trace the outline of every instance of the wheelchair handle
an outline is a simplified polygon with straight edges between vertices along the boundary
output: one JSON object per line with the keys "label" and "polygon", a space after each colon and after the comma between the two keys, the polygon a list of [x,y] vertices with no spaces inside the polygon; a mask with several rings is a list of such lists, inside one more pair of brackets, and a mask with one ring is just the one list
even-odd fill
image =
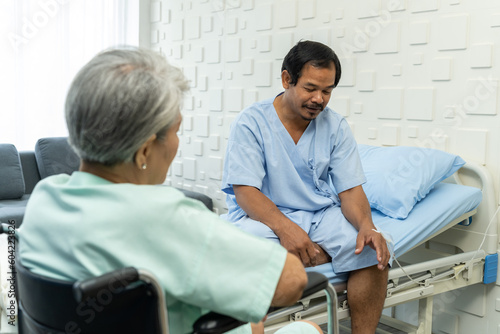
{"label": "wheelchair handle", "polygon": [[139,274],[138,270],[132,267],[128,267],[119,269],[103,275],[75,282],[73,286],[73,292],[75,300],[79,303],[88,298],[96,297],[100,293],[107,291],[113,293],[117,293],[122,291],[129,285],[139,280]]}

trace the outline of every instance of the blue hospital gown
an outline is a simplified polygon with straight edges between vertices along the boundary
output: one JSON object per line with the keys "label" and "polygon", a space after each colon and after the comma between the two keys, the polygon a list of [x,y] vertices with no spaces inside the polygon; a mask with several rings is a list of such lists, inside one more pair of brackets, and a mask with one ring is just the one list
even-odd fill
{"label": "blue hospital gown", "polygon": [[342,215],[337,194],[362,184],[366,181],[353,135],[345,119],[328,107],[311,122],[296,145],[280,120],[273,105],[274,98],[254,104],[242,111],[232,123],[224,165],[222,189],[227,195],[228,214],[223,217],[246,231],[279,242],[273,231],[263,224],[249,218],[236,201],[232,185],[246,185],[256,187],[273,202],[288,217],[308,233],[312,241],[316,242],[326,250],[332,258],[332,265],[335,273],[346,272],[377,264],[375,251],[367,246],[359,256],[354,254],[357,231]]}

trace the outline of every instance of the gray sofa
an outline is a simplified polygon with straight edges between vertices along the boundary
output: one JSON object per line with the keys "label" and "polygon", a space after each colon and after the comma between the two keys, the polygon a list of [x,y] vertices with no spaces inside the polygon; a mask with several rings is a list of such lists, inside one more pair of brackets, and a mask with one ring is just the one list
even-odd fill
{"label": "gray sofa", "polygon": [[[34,151],[24,151],[18,152],[15,146],[11,144],[0,144],[0,223],[7,223],[15,220],[15,224],[18,228],[22,222],[27,202],[37,182],[46,177],[56,174],[64,173],[69,174],[78,169],[79,165],[79,159],[69,145],[66,137],[41,138],[36,143]],[[187,196],[201,201],[211,210],[213,210],[213,204],[211,198],[205,195],[196,192],[180,189]]]}

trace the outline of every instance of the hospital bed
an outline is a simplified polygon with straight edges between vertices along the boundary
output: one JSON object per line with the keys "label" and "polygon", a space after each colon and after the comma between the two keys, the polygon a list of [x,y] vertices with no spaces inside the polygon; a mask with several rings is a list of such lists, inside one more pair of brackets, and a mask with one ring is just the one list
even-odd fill
{"label": "hospital bed", "polygon": [[[418,300],[418,322],[417,326],[383,315],[381,322],[406,333],[431,334],[432,324],[433,296],[475,284],[488,284],[496,281],[498,257],[497,252],[497,218],[498,208],[491,176],[485,167],[474,163],[467,163],[456,172],[442,181],[437,182],[426,196],[415,204],[405,219],[393,218],[372,208],[373,223],[391,240],[395,260],[390,271],[384,308],[390,308],[403,303]],[[311,320],[321,325],[327,321],[326,300],[322,294],[317,294],[290,307],[270,315],[266,322],[265,333],[272,333],[289,322],[301,319]],[[347,274],[336,275],[329,263],[309,269],[325,274],[330,280],[338,295],[338,304],[335,317],[340,320],[349,318],[349,306],[346,296]],[[371,169],[362,160],[364,169]]]}

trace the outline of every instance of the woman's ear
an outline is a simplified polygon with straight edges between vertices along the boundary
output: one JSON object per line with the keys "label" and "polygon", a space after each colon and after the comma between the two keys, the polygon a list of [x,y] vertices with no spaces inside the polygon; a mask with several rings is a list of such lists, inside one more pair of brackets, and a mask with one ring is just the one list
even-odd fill
{"label": "woman's ear", "polygon": [[288,71],[287,70],[283,70],[281,74],[282,85],[284,89],[288,89],[290,86],[291,77]]}
{"label": "woman's ear", "polygon": [[147,166],[148,160],[149,159],[152,152],[152,150],[153,144],[156,139],[156,134],[154,134],[145,141],[140,147],[135,154],[134,163],[138,169],[145,169],[144,165],[145,166]]}

